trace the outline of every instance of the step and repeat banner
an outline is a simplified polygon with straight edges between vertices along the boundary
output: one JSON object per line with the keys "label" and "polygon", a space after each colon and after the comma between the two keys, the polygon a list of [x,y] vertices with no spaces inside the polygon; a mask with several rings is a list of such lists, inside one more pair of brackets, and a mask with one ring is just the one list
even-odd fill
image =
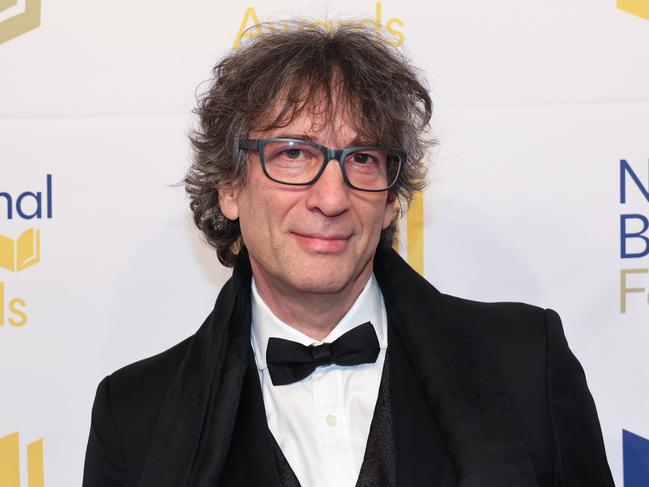
{"label": "step and repeat banner", "polygon": [[443,292],[483,301],[524,301],[559,311],[570,345],[584,367],[598,409],[611,468],[618,486],[649,486],[649,72],[649,2],[642,0],[593,0],[521,2],[515,0],[446,2],[335,0],[315,2],[217,0],[113,2],[29,0],[0,0],[0,487],[65,487],[80,485],[92,403],[98,381],[117,368],[166,349],[194,332],[201,324],[230,271],[221,266],[192,223],[181,182],[192,158],[187,136],[192,127],[195,92],[217,59],[239,45],[242,37],[259,35],[256,23],[299,16],[324,24],[364,18],[427,73],[435,105],[433,133],[441,143],[429,156],[429,184],[400,225],[401,251],[415,268]]}

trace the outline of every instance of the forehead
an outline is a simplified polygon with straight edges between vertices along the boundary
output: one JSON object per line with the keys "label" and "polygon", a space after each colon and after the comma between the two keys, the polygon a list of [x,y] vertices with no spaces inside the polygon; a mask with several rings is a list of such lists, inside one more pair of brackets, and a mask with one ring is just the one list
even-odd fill
{"label": "forehead", "polygon": [[332,120],[327,117],[316,116],[304,111],[295,116],[289,123],[255,130],[251,131],[251,138],[291,137],[301,139],[335,147],[342,147],[348,145],[352,145],[358,142],[362,139],[354,123],[342,117],[337,117]]}
{"label": "forehead", "polygon": [[334,89],[325,90],[321,89],[316,90],[310,89],[297,96],[284,93],[280,94],[270,106],[261,112],[249,134],[250,138],[265,138],[281,136],[297,137],[322,143],[329,143],[335,146],[342,146],[361,141],[368,143],[375,142],[377,134],[365,127],[357,102],[343,96]]}

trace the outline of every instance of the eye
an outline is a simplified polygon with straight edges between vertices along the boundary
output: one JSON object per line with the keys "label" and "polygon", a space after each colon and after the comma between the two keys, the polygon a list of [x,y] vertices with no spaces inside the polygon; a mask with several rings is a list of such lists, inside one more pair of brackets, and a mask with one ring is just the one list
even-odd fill
{"label": "eye", "polygon": [[358,153],[354,153],[353,156],[353,161],[356,163],[364,164],[373,162],[373,160],[372,156],[366,153],[362,153],[360,152]]}
{"label": "eye", "polygon": [[297,159],[304,155],[302,150],[300,149],[294,148],[290,148],[283,151],[283,152],[286,157],[290,159]]}

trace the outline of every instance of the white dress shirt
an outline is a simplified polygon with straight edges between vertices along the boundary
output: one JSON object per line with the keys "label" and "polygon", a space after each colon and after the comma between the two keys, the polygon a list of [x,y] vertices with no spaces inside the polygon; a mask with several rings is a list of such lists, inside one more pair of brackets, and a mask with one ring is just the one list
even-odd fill
{"label": "white dress shirt", "polygon": [[[278,319],[260,297],[253,279],[252,286],[252,326],[251,341],[259,374],[268,426],[302,487],[355,487],[363,460],[378,393],[387,345],[387,319],[383,298],[375,278],[371,276],[355,303],[325,339],[320,342],[309,337]],[[348,367],[335,365],[320,367],[305,379],[288,385],[273,386],[266,363],[266,350],[269,337],[277,337],[298,342],[306,346],[332,342],[346,332],[368,321],[374,325],[381,350],[375,363]]]}

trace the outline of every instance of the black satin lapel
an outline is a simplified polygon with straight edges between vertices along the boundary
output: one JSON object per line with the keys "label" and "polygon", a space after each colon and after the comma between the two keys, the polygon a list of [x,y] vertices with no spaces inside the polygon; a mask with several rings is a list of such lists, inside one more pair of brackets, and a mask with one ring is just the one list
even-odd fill
{"label": "black satin lapel", "polygon": [[435,413],[457,473],[459,487],[538,487],[530,456],[516,427],[507,399],[491,373],[481,345],[461,316],[447,305],[442,295],[405,263],[393,249],[378,249],[375,259],[374,271],[383,294],[389,319],[402,339],[405,351],[421,384],[425,398]]}
{"label": "black satin lapel", "polygon": [[250,349],[248,365],[243,384],[237,417],[227,458],[219,485],[226,487],[280,487],[279,476],[273,449],[272,436],[268,428],[258,373],[251,350]]}
{"label": "black satin lapel", "polygon": [[[388,351],[390,358],[390,373],[391,399],[394,425],[396,460],[396,486],[421,486],[440,487],[447,458],[446,446],[430,407],[427,403],[402,344],[401,339],[395,331],[393,325],[389,322],[388,333]],[[448,487],[453,484],[446,483]]]}
{"label": "black satin lapel", "polygon": [[247,353],[249,346],[250,312],[250,266],[245,253],[235,268],[232,279],[227,282],[220,293],[213,311],[195,335],[177,374],[172,382],[156,423],[156,428],[148,455],[143,467],[138,487],[216,487],[229,447],[230,439],[235,422],[242,383],[247,366]]}

